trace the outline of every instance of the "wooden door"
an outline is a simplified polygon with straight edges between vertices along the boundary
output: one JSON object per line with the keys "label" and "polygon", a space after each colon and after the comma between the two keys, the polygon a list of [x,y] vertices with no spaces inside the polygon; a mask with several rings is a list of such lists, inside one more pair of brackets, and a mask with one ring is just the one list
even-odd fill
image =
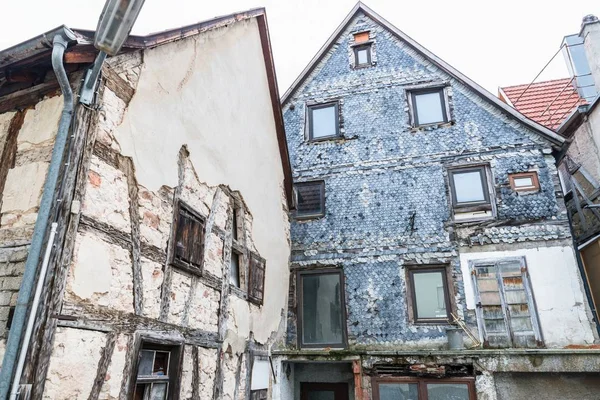
{"label": "wooden door", "polygon": [[344,383],[301,383],[301,400],[349,400],[348,384]]}
{"label": "wooden door", "polygon": [[581,257],[583,261],[586,276],[592,297],[593,302],[592,306],[597,314],[600,301],[600,240],[590,244],[581,250]]}

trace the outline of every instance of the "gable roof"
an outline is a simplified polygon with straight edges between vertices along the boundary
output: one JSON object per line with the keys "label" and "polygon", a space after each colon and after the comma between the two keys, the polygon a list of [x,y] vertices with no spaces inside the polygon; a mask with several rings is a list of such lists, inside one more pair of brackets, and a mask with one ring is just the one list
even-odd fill
{"label": "gable roof", "polygon": [[296,91],[301,86],[334,44],[356,15],[361,12],[400,39],[439,68],[478,94],[486,101],[499,109],[512,118],[530,128],[559,149],[565,141],[564,138],[546,127],[528,118],[496,97],[479,85],[428,50],[413,39],[390,23],[367,6],[359,1],[350,12],[297,78],[282,96],[281,103],[285,104]]}
{"label": "gable roof", "polygon": [[[50,58],[52,51],[52,38],[60,32],[66,32],[71,39],[63,61],[72,67],[67,70],[72,72],[78,68],[87,68],[93,62],[98,51],[93,46],[94,31],[69,28],[63,25],[5,50],[0,51],[0,88],[14,76],[30,79],[30,87],[18,86],[14,93],[0,94],[0,113],[19,106],[24,102],[30,102],[58,89],[58,84],[55,79],[46,82],[42,81],[46,72],[52,69]],[[193,24],[144,36],[129,35],[120,53],[125,53],[141,49],[151,48],[232,24],[236,22],[255,18],[257,22],[267,79],[279,151],[284,177],[284,188],[289,209],[294,209],[291,166],[285,132],[278,88],[265,9],[257,8],[246,11],[234,13]],[[26,91],[24,95],[19,94]]]}
{"label": "gable roof", "polygon": [[564,122],[575,108],[586,103],[580,96],[575,88],[572,84],[573,79],[567,78],[539,82],[528,84],[511,86],[499,88],[499,98],[532,120],[550,129],[555,130]]}

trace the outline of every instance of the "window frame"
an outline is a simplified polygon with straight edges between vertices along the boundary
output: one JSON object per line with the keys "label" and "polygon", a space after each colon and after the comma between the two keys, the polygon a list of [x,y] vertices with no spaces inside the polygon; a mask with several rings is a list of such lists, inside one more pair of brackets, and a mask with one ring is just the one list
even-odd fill
{"label": "window frame", "polygon": [[[451,320],[451,314],[454,310],[454,306],[452,302],[452,297],[451,295],[453,292],[449,284],[451,281],[449,277],[449,266],[445,265],[414,265],[405,265],[407,280],[407,294],[409,317],[410,322],[416,324],[424,324],[449,325]],[[414,273],[430,273],[432,272],[441,272],[444,291],[444,299],[447,313],[446,318],[419,318],[418,313],[414,280]]]}
{"label": "window frame", "polygon": [[[354,60],[354,67],[359,68],[368,67],[372,65],[372,43],[365,41],[360,43],[353,46]],[[367,49],[367,63],[359,63],[358,51]]]}
{"label": "window frame", "polygon": [[[150,338],[142,338],[136,347],[133,379],[131,379],[131,392],[132,399],[138,384],[147,384],[157,382],[167,382],[168,386],[166,399],[171,399],[178,398],[180,388],[181,376],[182,348],[182,343],[168,341],[164,343],[158,341]],[[169,360],[169,373],[167,379],[163,378],[151,378],[142,376],[141,381],[138,372],[141,360],[142,350],[166,351],[170,353]]]}
{"label": "window frame", "polygon": [[[297,286],[296,290],[297,306],[297,316],[298,334],[297,339],[299,348],[309,348],[316,349],[327,348],[344,349],[348,347],[347,332],[347,319],[345,283],[344,274],[342,268],[330,268],[328,269],[302,270],[297,272],[296,277]],[[342,343],[336,343],[305,344],[303,332],[304,325],[303,308],[303,277],[314,275],[328,275],[330,274],[338,274],[340,282],[340,303],[342,322]]]}
{"label": "window frame", "polygon": [[[195,275],[202,276],[204,271],[204,253],[206,229],[206,218],[195,210],[183,200],[179,199],[175,208],[175,216],[172,227],[171,238],[173,243],[170,258],[170,264]],[[190,216],[188,217],[201,225],[200,249],[198,251],[203,255],[199,265],[182,259],[177,256],[177,232],[179,228],[180,219],[182,211]]]}
{"label": "window frame", "polygon": [[521,273],[523,288],[525,292],[531,320],[532,329],[538,348],[543,347],[544,343],[537,307],[526,262],[525,255],[518,257],[509,257],[489,259],[476,259],[468,261],[469,271],[475,299],[475,309],[477,321],[480,342],[487,346],[488,338],[483,316],[483,306],[481,301],[480,290],[477,284],[477,279],[476,268],[480,267],[493,265],[495,269],[496,279],[498,279],[498,285],[500,298],[506,329],[508,341],[510,342],[510,348],[516,348],[514,339],[510,323],[510,317],[506,311],[508,304],[505,299],[505,292],[504,285],[498,275],[498,264],[509,262],[519,262],[521,267]]}
{"label": "window frame", "polygon": [[[340,105],[338,100],[323,103],[311,104],[307,104],[308,122],[308,140],[311,142],[325,141],[339,138],[341,137],[340,128]],[[332,107],[334,107],[335,121],[335,134],[333,135],[317,137],[314,137],[313,114],[313,110],[315,110]]]}
{"label": "window frame", "polygon": [[297,206],[294,215],[295,219],[300,220],[315,219],[320,218],[325,216],[326,210],[325,182],[324,180],[316,180],[312,181],[299,182],[295,183],[293,188],[296,206],[299,204],[298,195],[298,191],[297,189],[299,186],[320,185],[320,195],[321,213],[312,213],[300,214]]}
{"label": "window frame", "polygon": [[[414,128],[438,125],[450,122],[450,119],[448,107],[448,100],[446,94],[446,86],[437,86],[433,87],[417,88],[408,90],[408,95],[410,104],[411,124]],[[440,101],[443,117],[443,121],[433,122],[422,124],[419,123],[417,102],[416,101],[416,97],[420,95],[430,94],[433,93],[439,93]]]}
{"label": "window frame", "polygon": [[[540,189],[539,179],[537,171],[526,171],[528,172],[512,173],[508,175],[509,182],[512,190],[516,192],[538,192]],[[519,187],[515,185],[515,180],[521,178],[532,178],[532,186]]]}
{"label": "window frame", "polygon": [[475,378],[473,377],[432,378],[426,377],[421,378],[410,376],[399,376],[395,377],[379,376],[372,376],[371,381],[373,396],[373,400],[380,400],[380,393],[379,384],[383,383],[386,384],[418,384],[418,400],[428,400],[427,389],[427,384],[452,384],[454,383],[467,384],[469,392],[469,400],[476,400]]}
{"label": "window frame", "polygon": [[[488,173],[488,165],[478,165],[474,166],[457,166],[448,169],[448,177],[451,194],[452,210],[459,210],[463,212],[487,210],[493,210],[490,192],[490,187]],[[484,196],[484,200],[480,201],[458,203],[456,193],[456,189],[454,181],[454,175],[456,174],[472,172],[475,171],[479,171]]]}

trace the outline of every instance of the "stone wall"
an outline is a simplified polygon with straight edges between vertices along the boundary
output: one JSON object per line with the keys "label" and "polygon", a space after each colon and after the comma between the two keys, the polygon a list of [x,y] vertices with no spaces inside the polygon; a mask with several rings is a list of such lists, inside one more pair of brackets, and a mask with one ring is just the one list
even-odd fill
{"label": "stone wall", "polygon": [[3,356],[8,330],[7,324],[16,302],[40,201],[63,103],[62,96],[46,97],[34,105],[21,111],[0,114],[0,196],[1,201],[0,218],[0,304],[0,360]]}
{"label": "stone wall", "polygon": [[[462,83],[437,67],[386,29],[359,12],[341,34],[337,41],[300,86],[292,93],[283,106],[288,141],[295,182],[325,180],[325,216],[319,219],[297,220],[292,223],[292,269],[342,266],[346,278],[347,328],[351,347],[380,347],[400,345],[418,348],[436,348],[445,346],[445,325],[418,325],[410,323],[406,303],[406,264],[444,264],[450,267],[453,301],[459,315],[476,331],[474,312],[467,308],[463,281],[471,278],[460,269],[459,253],[480,247],[484,253],[488,246],[503,246],[507,249],[570,245],[570,230],[550,143],[537,133],[511,119]],[[453,221],[447,167],[485,163],[490,169],[496,216],[492,220],[460,224]],[[450,122],[422,128],[411,127],[406,88],[429,84],[447,84]],[[310,143],[306,139],[307,104],[335,101],[339,101],[341,138]],[[374,65],[364,68],[353,68],[352,33],[370,31]],[[539,174],[540,191],[528,194],[517,193],[510,188],[508,174],[534,170]],[[296,346],[295,286],[291,281],[288,323],[288,346]],[[584,305],[583,342],[587,343],[592,332]],[[568,270],[578,275],[572,250]],[[581,295],[583,290],[579,279],[575,281],[574,291]],[[554,282],[558,291],[561,282]]]}

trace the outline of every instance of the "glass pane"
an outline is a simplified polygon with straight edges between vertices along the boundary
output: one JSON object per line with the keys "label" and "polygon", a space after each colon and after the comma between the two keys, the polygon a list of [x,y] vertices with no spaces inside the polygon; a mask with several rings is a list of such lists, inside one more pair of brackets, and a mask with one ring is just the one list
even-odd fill
{"label": "glass pane", "polygon": [[167,391],[168,383],[154,383],[153,382],[150,396],[150,400],[166,400],[167,398]]}
{"label": "glass pane", "polygon": [[369,49],[365,49],[367,48],[358,50],[357,51],[358,65],[368,64],[368,53]]}
{"label": "glass pane", "polygon": [[533,331],[533,330],[530,317],[515,317],[511,316],[510,323],[513,332],[529,332]]}
{"label": "glass pane", "polygon": [[501,272],[502,277],[509,276],[521,276],[522,274],[520,261],[507,261],[499,263],[499,267]]}
{"label": "glass pane", "polygon": [[428,400],[469,400],[469,389],[467,384],[451,383],[440,384],[436,383],[437,384],[427,384],[427,390]]}
{"label": "glass pane", "polygon": [[460,172],[455,172],[452,174],[457,203],[465,203],[470,202],[485,201],[484,189],[482,183],[481,171],[477,170],[478,171]]}
{"label": "glass pane", "polygon": [[476,267],[477,279],[481,278],[485,278],[496,279],[496,271],[493,265],[489,265],[491,266],[482,266]]}
{"label": "glass pane", "polygon": [[523,177],[521,178],[514,178],[513,183],[514,181],[514,186],[518,188],[523,187],[528,187],[533,186],[533,179],[530,177]]}
{"label": "glass pane", "polygon": [[527,300],[526,295],[524,290],[505,290],[505,296],[507,305],[508,304],[516,304],[527,303]]}
{"label": "glass pane", "polygon": [[330,390],[321,390],[317,391],[310,391],[308,394],[308,399],[311,400],[335,400],[335,392]]}
{"label": "glass pane", "polygon": [[158,351],[155,353],[155,357],[153,369],[153,375],[167,375],[168,371],[170,353],[165,351]]}
{"label": "glass pane", "polygon": [[418,94],[413,95],[417,114],[418,124],[422,125],[439,122],[444,122],[444,118],[441,100],[439,91],[434,93]]}
{"label": "glass pane", "polygon": [[494,279],[477,279],[477,281],[478,287],[480,291],[498,291],[498,283],[497,279],[493,278]]}
{"label": "glass pane", "polygon": [[496,291],[497,292],[480,292],[480,297],[482,305],[497,305],[501,304],[500,294]]}
{"label": "glass pane", "polygon": [[447,313],[445,303],[445,289],[443,283],[442,271],[436,271],[434,272],[419,272],[413,274],[413,279],[417,313],[418,318],[447,318]]}
{"label": "glass pane", "polygon": [[145,376],[152,375],[153,366],[154,360],[154,356],[155,352],[151,350],[142,350],[141,357],[138,369],[138,376]]}
{"label": "glass pane", "polygon": [[484,319],[485,327],[487,333],[505,333],[507,332],[505,324],[504,319]]}
{"label": "glass pane", "polygon": [[133,399],[136,400],[144,400],[146,388],[147,388],[147,385],[143,384],[137,384],[135,388],[134,396]]}
{"label": "glass pane", "polygon": [[418,384],[414,383],[404,383],[400,384],[392,383],[379,383],[379,400],[418,400]]}
{"label": "glass pane", "polygon": [[341,290],[339,274],[324,274],[322,275],[307,275],[302,277],[302,311],[303,343],[308,344],[337,344],[343,342],[342,329]]}
{"label": "glass pane", "polygon": [[233,251],[231,255],[230,272],[230,283],[236,287],[240,287],[239,270],[240,272],[240,255],[234,252]]}
{"label": "glass pane", "polygon": [[312,137],[315,138],[334,136],[336,135],[336,118],[335,111],[336,107],[332,104],[331,106],[319,108],[314,108],[311,110],[312,116]]}

